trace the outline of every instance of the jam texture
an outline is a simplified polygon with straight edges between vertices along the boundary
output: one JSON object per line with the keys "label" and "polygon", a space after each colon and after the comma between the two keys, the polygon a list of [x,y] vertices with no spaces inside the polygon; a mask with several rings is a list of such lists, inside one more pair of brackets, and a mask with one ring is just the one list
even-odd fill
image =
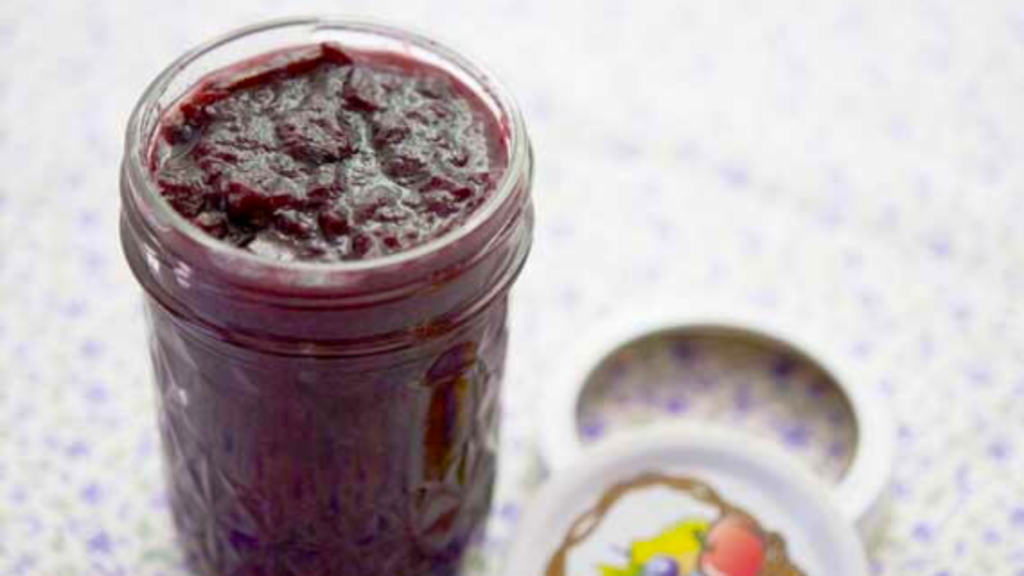
{"label": "jam texture", "polygon": [[228,68],[204,80],[165,115],[152,152],[150,168],[160,192],[176,211],[211,236],[264,257],[282,260],[338,261],[368,259],[408,250],[441,236],[462,224],[489,196],[504,170],[506,155],[494,116],[478,97],[451,75],[427,64],[394,54],[347,51],[331,43],[280,51]]}

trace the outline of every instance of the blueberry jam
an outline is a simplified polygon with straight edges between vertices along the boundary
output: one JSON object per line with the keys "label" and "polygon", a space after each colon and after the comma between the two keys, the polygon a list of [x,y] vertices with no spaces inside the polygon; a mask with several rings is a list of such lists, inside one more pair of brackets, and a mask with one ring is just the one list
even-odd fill
{"label": "blueberry jam", "polygon": [[[531,154],[520,114],[496,82],[465,59],[427,38],[384,26],[316,19],[271,23],[247,29],[183,56],[158,78],[131,116],[121,180],[121,238],[127,261],[143,289],[170,514],[189,572],[201,576],[455,576],[488,517],[497,466],[501,389],[506,359],[508,293],[527,257],[532,239]],[[309,38],[331,38],[332,43],[307,44]],[[301,45],[267,53],[266,46]],[[238,61],[236,53],[263,54]]]}
{"label": "blueberry jam", "polygon": [[235,66],[206,79],[165,116],[152,153],[150,167],[160,191],[176,211],[210,235],[261,256],[281,260],[334,261],[369,259],[404,251],[435,239],[463,223],[486,199],[500,177],[506,161],[494,117],[474,95],[454,77],[428,64],[393,54],[349,51],[327,43],[273,53]]}

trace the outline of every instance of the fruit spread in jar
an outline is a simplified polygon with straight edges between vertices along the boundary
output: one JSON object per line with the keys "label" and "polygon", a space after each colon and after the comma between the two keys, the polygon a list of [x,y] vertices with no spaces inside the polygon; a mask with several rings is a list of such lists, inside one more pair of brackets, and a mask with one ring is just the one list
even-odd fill
{"label": "fruit spread in jar", "polygon": [[[507,293],[528,253],[532,220],[527,143],[516,111],[483,89],[401,49],[363,50],[336,43],[318,43],[277,50],[209,71],[161,112],[138,158],[126,157],[122,238],[128,260],[144,288],[172,515],[190,567],[205,576],[276,576],[451,575],[489,510],[496,460],[499,388],[505,359]],[[510,173],[514,150],[527,161]],[[161,214],[157,202],[166,202],[176,216]],[[382,28],[369,31],[385,37],[402,33]],[[142,172],[156,195],[146,198]]]}

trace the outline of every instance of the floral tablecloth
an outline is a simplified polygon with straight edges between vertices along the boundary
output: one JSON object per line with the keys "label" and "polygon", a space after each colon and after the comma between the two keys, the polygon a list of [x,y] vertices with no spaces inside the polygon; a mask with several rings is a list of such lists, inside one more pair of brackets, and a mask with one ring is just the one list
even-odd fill
{"label": "floral tablecloth", "polygon": [[528,118],[537,155],[536,203],[539,217],[534,254],[515,292],[500,486],[490,531],[469,572],[492,570],[542,474],[535,455],[533,418],[538,390],[561,384],[551,378],[564,349],[597,319],[624,314],[649,299],[671,298],[683,308],[709,304],[753,308],[814,329],[859,366],[857,385],[869,386],[896,415],[898,451],[889,526],[871,555],[878,575],[1024,575],[1024,95],[1024,5],[1018,2],[878,1],[555,2],[518,0],[402,3],[394,0],[169,2],[3,0],[0,17],[0,576],[183,576],[166,517],[137,289],[117,242],[118,168],[125,117],[145,85],[172,57],[216,32],[273,15],[345,12],[409,23],[446,39],[496,69],[518,96]]}

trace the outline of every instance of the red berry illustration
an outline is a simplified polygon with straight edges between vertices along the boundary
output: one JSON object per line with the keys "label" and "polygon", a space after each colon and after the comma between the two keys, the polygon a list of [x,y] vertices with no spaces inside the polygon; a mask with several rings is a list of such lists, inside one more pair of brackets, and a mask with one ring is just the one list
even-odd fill
{"label": "red berry illustration", "polygon": [[701,557],[701,569],[708,576],[758,576],[764,561],[764,541],[757,526],[750,519],[737,515],[730,515],[715,524],[708,533],[704,551]]}

